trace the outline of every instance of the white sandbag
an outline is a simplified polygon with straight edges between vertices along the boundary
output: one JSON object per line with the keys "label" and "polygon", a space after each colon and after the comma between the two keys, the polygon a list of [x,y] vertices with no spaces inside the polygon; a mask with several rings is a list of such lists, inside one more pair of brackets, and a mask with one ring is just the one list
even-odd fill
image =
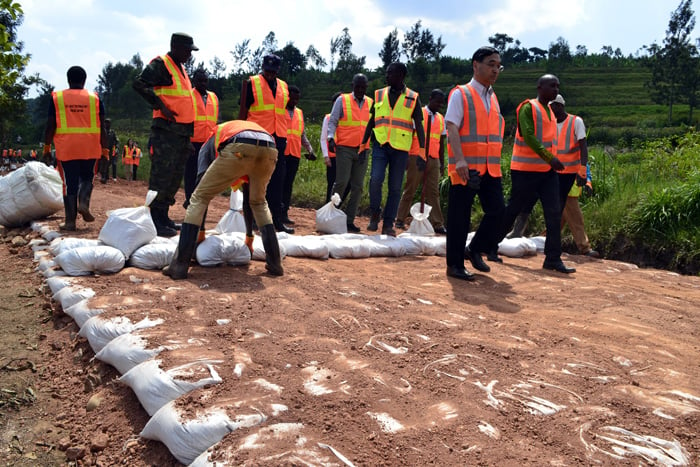
{"label": "white sandbag", "polygon": [[341,258],[368,258],[370,255],[370,244],[365,239],[345,238],[342,236],[337,236],[325,236],[324,239],[328,248],[330,257],[338,259]]}
{"label": "white sandbag", "polygon": [[169,241],[153,243],[153,241],[134,251],[129,259],[129,265],[143,269],[162,269],[170,263],[178,245]]}
{"label": "white sandbag", "polygon": [[48,279],[47,280],[47,284],[51,291],[52,295],[54,295],[60,290],[65,287],[70,286],[72,279],[65,277],[53,277]]}
{"label": "white sandbag", "polygon": [[46,217],[55,213],[63,208],[62,188],[63,184],[59,174],[56,170],[42,163],[33,161],[27,163],[21,168],[4,177],[0,177],[0,224],[9,227],[14,227],[22,225],[36,219]]}
{"label": "white sandbag", "polygon": [[109,342],[113,339],[119,336],[139,329],[143,329],[156,326],[165,321],[162,319],[150,320],[148,317],[136,323],[132,323],[127,317],[115,317],[110,319],[104,318],[99,314],[87,320],[80,329],[79,335],[87,339],[91,347],[95,353],[99,352]]}
{"label": "white sandbag", "polygon": [[[162,360],[156,359],[145,361],[137,365],[123,375],[119,380],[131,388],[148,414],[152,416],[163,406],[181,396],[201,387],[221,383],[222,379],[211,364],[220,362],[211,361],[193,362],[164,371],[160,367]],[[195,381],[189,381],[201,375],[205,376]]]}
{"label": "white sandbag", "polygon": [[112,340],[99,351],[94,357],[99,360],[109,364],[116,368],[119,373],[123,375],[138,365],[154,358],[167,347],[160,346],[156,348],[148,349],[148,343],[146,339],[136,333],[128,333],[117,337]]}
{"label": "white sandbag", "polygon": [[[266,261],[266,255],[262,241],[261,237],[256,235],[253,242],[253,250],[254,248],[252,259],[258,261]],[[283,232],[277,232],[281,260],[286,257],[286,250],[282,243],[282,242],[290,237],[289,235]]]}
{"label": "white sandbag", "polygon": [[42,255],[39,259],[37,270],[42,272],[57,267],[57,265],[54,259],[50,256],[46,255]]}
{"label": "white sandbag", "polygon": [[219,221],[214,229],[216,233],[221,234],[237,232],[246,232],[245,220],[242,213],[240,211],[228,210]]}
{"label": "white sandbag", "polygon": [[156,229],[151,217],[149,206],[157,195],[157,192],[149,190],[146,196],[146,201],[144,206],[133,208],[122,208],[110,212],[107,220],[100,231],[98,238],[105,244],[117,248],[123,253],[128,259],[135,250],[153,240],[157,235]]}
{"label": "white sandbag", "polygon": [[210,236],[197,246],[196,253],[196,258],[198,263],[203,266],[231,265],[233,266],[247,264],[251,261],[250,251],[246,245],[240,233],[228,233],[230,234],[214,235]]}
{"label": "white sandbag", "polygon": [[498,246],[498,253],[508,257],[517,258],[525,256],[534,255],[537,253],[537,246],[531,239],[523,237],[516,237],[518,238],[504,239]]}
{"label": "white sandbag", "polygon": [[316,231],[328,234],[340,234],[347,233],[347,215],[341,210],[337,208],[341,201],[340,194],[334,193],[329,203],[316,210]]}
{"label": "white sandbag", "polygon": [[189,466],[199,455],[218,442],[227,434],[242,428],[251,427],[265,422],[267,417],[261,413],[252,411],[248,414],[237,414],[233,421],[224,410],[214,407],[209,408],[197,413],[195,418],[183,420],[183,415],[172,401],[162,407],[150,419],[140,433],[141,437],[162,442],[179,462]]}
{"label": "white sandbag", "polygon": [[67,237],[59,237],[50,242],[49,249],[54,256],[57,256],[65,252],[75,248],[89,246],[99,246],[105,244],[99,240],[94,239]]}
{"label": "white sandbag", "polygon": [[286,239],[279,240],[280,246],[284,248],[288,256],[297,257],[303,257],[319,259],[328,259],[329,255],[328,246],[321,236],[310,235],[305,236],[290,236]]}
{"label": "white sandbag", "polygon": [[47,278],[59,276],[67,276],[67,275],[62,269],[58,268],[52,268],[41,272],[44,277]]}
{"label": "white sandbag", "polygon": [[95,292],[90,288],[78,287],[72,286],[70,287],[64,287],[52,296],[52,299],[60,303],[63,310],[65,310],[82,300],[91,298],[95,296]]}
{"label": "white sandbag", "polygon": [[419,202],[413,204],[410,209],[412,220],[407,232],[416,235],[435,235],[434,229],[428,218],[432,208],[429,204],[423,204],[423,212],[421,212],[421,203]]}
{"label": "white sandbag", "polygon": [[94,309],[89,307],[88,303],[90,299],[84,299],[67,308],[63,311],[74,320],[80,329],[90,318],[95,316],[104,312],[104,309]]}
{"label": "white sandbag", "polygon": [[111,246],[104,245],[100,246],[89,246],[79,247],[66,251],[55,257],[54,261],[70,276],[78,276],[89,275],[95,273],[115,273],[124,268],[125,260],[124,254],[119,250]]}
{"label": "white sandbag", "polygon": [[546,240],[546,236],[535,236],[528,239],[535,243],[535,245],[537,250],[537,253],[544,253],[544,249]]}
{"label": "white sandbag", "polygon": [[404,244],[395,237],[383,235],[379,235],[375,236],[367,236],[366,240],[365,240],[369,247],[371,257],[397,257],[404,256],[406,252]]}
{"label": "white sandbag", "polygon": [[420,247],[421,255],[433,256],[431,255],[445,256],[446,252],[446,236],[432,236],[414,235],[406,232],[399,235],[397,238],[414,243]]}

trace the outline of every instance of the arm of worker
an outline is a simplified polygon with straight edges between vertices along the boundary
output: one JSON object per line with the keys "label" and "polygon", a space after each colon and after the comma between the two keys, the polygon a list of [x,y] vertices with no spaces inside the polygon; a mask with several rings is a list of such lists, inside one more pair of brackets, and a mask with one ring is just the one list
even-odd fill
{"label": "arm of worker", "polygon": [[159,110],[165,115],[168,120],[174,121],[175,117],[173,113],[154,92],[154,86],[167,86],[172,84],[172,78],[165,65],[162,59],[159,57],[152,60],[142,71],[137,77],[132,84],[133,89],[145,99],[154,110]]}
{"label": "arm of worker", "polygon": [[198,159],[197,182],[199,181],[206,171],[216,158],[215,137],[211,136],[201,147],[198,155]]}
{"label": "arm of worker", "polygon": [[445,170],[445,152],[446,148],[445,145],[446,137],[446,133],[443,133],[440,138],[439,147],[439,164],[440,176],[444,176]]}
{"label": "arm of worker", "polygon": [[462,151],[461,143],[458,126],[450,120],[446,122],[448,144],[452,150],[453,158],[455,162],[455,169],[457,173],[464,182],[469,181],[469,167]]}
{"label": "arm of worker", "polygon": [[339,121],[343,116],[343,101],[342,96],[339,96],[334,102],[330,115],[328,119],[328,127],[326,139],[328,140],[328,147],[331,152],[336,152],[336,143],[334,139]]}
{"label": "arm of worker", "polygon": [[319,140],[321,150],[326,166],[330,167],[330,157],[328,149],[328,134],[329,116],[324,116],[322,124],[320,138],[320,142]]}
{"label": "arm of worker", "polygon": [[110,150],[109,149],[109,136],[106,129],[104,125],[105,117],[105,112],[103,103],[100,99],[99,104],[99,108],[100,128],[100,145],[102,149],[100,154],[101,158],[108,159]]}
{"label": "arm of worker", "polygon": [[242,82],[238,120],[247,120],[248,113],[249,109],[253,102],[254,98],[251,81],[247,79]]}
{"label": "arm of worker", "polygon": [[518,120],[519,130],[526,144],[546,162],[552,166],[556,170],[563,170],[563,166],[559,160],[549,151],[545,148],[540,140],[536,137],[534,120],[532,114],[532,105],[528,102],[522,106],[518,115]]}
{"label": "arm of worker", "polygon": [[317,158],[312,146],[308,139],[304,130],[301,135],[301,143],[302,145],[308,152],[305,156],[306,159],[312,161],[316,160]]}
{"label": "arm of worker", "polygon": [[362,139],[361,146],[365,146],[368,142],[373,131],[375,124],[375,107],[374,105],[370,108],[369,119]]}
{"label": "arm of worker", "polygon": [[419,143],[420,148],[426,148],[426,140],[425,131],[423,123],[423,119],[422,106],[419,98],[417,95],[416,100],[416,105],[413,112],[412,118],[414,125],[414,130]]}
{"label": "arm of worker", "polygon": [[47,120],[44,137],[44,144],[42,154],[43,162],[47,165],[51,165],[51,145],[53,141],[57,127],[56,124],[56,111],[53,99],[49,100],[49,107],[47,116]]}

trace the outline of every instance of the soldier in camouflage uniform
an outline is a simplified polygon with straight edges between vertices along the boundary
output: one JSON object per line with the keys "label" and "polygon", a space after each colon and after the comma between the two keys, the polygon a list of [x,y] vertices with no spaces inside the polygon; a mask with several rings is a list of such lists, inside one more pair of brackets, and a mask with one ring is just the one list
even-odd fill
{"label": "soldier in camouflage uniform", "polygon": [[107,140],[109,153],[107,157],[101,157],[99,164],[99,170],[101,177],[101,183],[105,184],[109,178],[109,172],[110,164],[112,167],[113,177],[116,182],[116,166],[117,156],[116,151],[119,145],[119,141],[115,131],[111,127],[111,119],[106,118],[104,124],[107,135]]}
{"label": "soldier in camouflage uniform", "polygon": [[191,36],[183,33],[174,33],[171,38],[170,53],[153,59],[143,70],[133,83],[133,88],[153,107],[153,116],[150,139],[152,151],[151,169],[149,181],[149,190],[157,191],[158,195],[151,205],[151,214],[159,236],[171,237],[176,235],[178,226],[168,216],[169,207],[175,203],[175,195],[180,186],[184,172],[185,162],[193,150],[190,139],[194,131],[195,107],[190,80],[183,66],[190,58],[193,50],[199,50],[194,44]]}

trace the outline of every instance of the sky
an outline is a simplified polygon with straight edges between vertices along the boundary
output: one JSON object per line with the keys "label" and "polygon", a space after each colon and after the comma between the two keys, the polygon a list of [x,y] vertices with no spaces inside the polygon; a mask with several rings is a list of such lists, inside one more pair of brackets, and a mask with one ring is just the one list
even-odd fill
{"label": "sky", "polygon": [[[577,45],[585,45],[589,52],[597,52],[606,45],[621,49],[624,55],[636,54],[642,46],[663,41],[671,14],[682,0],[494,0],[477,2],[473,0],[414,1],[378,0],[261,0],[244,2],[237,0],[119,0],[17,0],[24,12],[24,21],[18,31],[18,39],[24,43],[24,52],[32,55],[27,74],[37,74],[60,90],[67,87],[65,72],[72,65],[81,65],[88,73],[87,89],[95,89],[99,75],[107,63],[127,63],[137,52],[145,63],[169,50],[170,34],[176,31],[191,34],[200,50],[194,53],[195,60],[208,66],[211,59],[218,56],[227,66],[227,72],[234,68],[231,52],[237,44],[248,38],[253,49],[259,46],[270,31],[274,31],[280,48],[290,41],[303,52],[313,44],[328,61],[330,39],[340,35],[344,27],[348,27],[353,43],[352,53],[366,57],[366,65],[371,69],[382,65],[378,55],[385,37],[396,27],[400,37],[418,21],[446,44],[443,54],[470,59],[474,50],[488,43],[488,38],[499,32],[520,40],[522,46],[546,49],[560,37],[566,39],[573,53]],[[696,28],[692,37],[700,36]]]}

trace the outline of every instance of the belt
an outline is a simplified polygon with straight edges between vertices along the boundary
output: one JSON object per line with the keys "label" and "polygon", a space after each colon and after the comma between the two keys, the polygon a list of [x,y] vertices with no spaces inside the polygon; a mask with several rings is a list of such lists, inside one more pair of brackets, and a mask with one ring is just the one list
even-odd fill
{"label": "belt", "polygon": [[270,148],[275,148],[275,143],[270,141],[260,140],[251,138],[239,137],[233,137],[229,142],[234,143],[247,144],[257,146],[264,146]]}

